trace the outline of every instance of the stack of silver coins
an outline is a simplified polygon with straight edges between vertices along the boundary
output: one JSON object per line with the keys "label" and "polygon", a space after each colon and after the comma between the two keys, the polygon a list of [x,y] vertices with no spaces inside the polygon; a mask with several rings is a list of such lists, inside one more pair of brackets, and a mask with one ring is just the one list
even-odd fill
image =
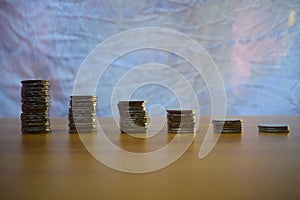
{"label": "stack of silver coins", "polygon": [[68,120],[69,118],[69,133],[96,133],[97,131],[96,121],[97,105],[97,100],[98,102],[97,96],[70,96],[69,111]]}
{"label": "stack of silver coins", "polygon": [[260,133],[287,133],[291,132],[289,130],[289,125],[285,124],[259,124],[258,127]]}
{"label": "stack of silver coins", "polygon": [[147,133],[148,131],[147,127],[148,121],[148,117],[145,104],[146,104],[146,101],[119,101],[118,104],[118,108],[120,116],[119,124],[121,133]]}
{"label": "stack of silver coins", "polygon": [[195,127],[196,121],[195,114],[195,110],[167,110],[167,117],[168,133],[194,133],[196,132]]}
{"label": "stack of silver coins", "polygon": [[242,120],[240,119],[215,119],[213,120],[212,121],[215,134],[216,133],[242,133]]}
{"label": "stack of silver coins", "polygon": [[21,95],[22,99],[21,102],[22,102],[21,125],[21,129],[23,133],[51,133],[50,122],[49,112],[50,106],[50,81],[46,80],[21,80],[22,88]]}

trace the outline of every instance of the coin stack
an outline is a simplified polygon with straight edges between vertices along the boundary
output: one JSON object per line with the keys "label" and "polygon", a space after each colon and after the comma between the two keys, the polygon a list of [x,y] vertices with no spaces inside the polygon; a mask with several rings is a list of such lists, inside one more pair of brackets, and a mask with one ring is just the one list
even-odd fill
{"label": "coin stack", "polygon": [[50,104],[50,82],[47,80],[21,80],[22,88],[21,94],[22,100],[21,99],[22,104],[21,123],[22,128],[21,129],[23,133],[51,133],[50,122],[49,112]]}
{"label": "coin stack", "polygon": [[289,133],[289,125],[285,124],[259,124],[258,127],[260,133]]}
{"label": "coin stack", "polygon": [[242,120],[238,119],[224,119],[226,120],[220,119],[214,119],[216,120],[212,120],[212,121],[214,128],[214,132],[217,133],[242,133]]}
{"label": "coin stack", "polygon": [[167,118],[168,132],[171,133],[195,133],[195,123],[196,125],[195,111],[193,110],[167,110]]}
{"label": "coin stack", "polygon": [[118,104],[118,108],[120,116],[120,120],[119,122],[121,133],[146,133],[148,132],[147,127],[148,117],[145,104],[146,104],[146,101],[119,101]]}
{"label": "coin stack", "polygon": [[98,100],[97,96],[70,96],[69,111],[68,120],[69,118],[69,133],[96,133],[97,131],[96,124],[97,100]]}

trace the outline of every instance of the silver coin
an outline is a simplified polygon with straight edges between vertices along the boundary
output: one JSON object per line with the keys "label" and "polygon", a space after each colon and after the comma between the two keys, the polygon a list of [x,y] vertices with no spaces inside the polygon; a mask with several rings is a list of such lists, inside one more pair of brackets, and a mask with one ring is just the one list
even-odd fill
{"label": "silver coin", "polygon": [[221,129],[223,130],[216,129],[218,130],[214,129],[214,132],[217,133],[242,133],[242,132],[241,128],[240,130],[225,130]]}
{"label": "silver coin", "polygon": [[50,101],[50,96],[24,96],[26,97],[22,97],[21,101],[23,102],[24,101]]}
{"label": "silver coin", "polygon": [[48,80],[34,79],[30,80],[22,80],[21,83],[24,84],[39,83],[50,83],[50,81]]}
{"label": "silver coin", "polygon": [[197,132],[193,130],[194,131],[174,131],[170,130],[169,132],[168,130],[168,133],[173,134],[177,134],[186,133],[187,134],[188,133],[193,134]]}
{"label": "silver coin", "polygon": [[48,129],[42,128],[23,128],[21,129],[22,133],[51,133],[51,129],[49,127]]}
{"label": "silver coin", "polygon": [[97,102],[98,100],[99,99],[95,96],[96,97],[78,97],[74,98],[76,97],[71,97],[70,100],[70,102]]}
{"label": "silver coin", "polygon": [[238,122],[242,123],[242,120],[240,119],[223,119],[225,120],[221,119],[214,119],[213,118],[212,123],[219,123],[217,122],[224,123],[234,123]]}
{"label": "silver coin", "polygon": [[148,101],[142,100],[138,101],[140,100],[135,101],[137,100],[133,100],[131,101],[119,101],[118,104],[126,104],[137,105],[146,103]]}
{"label": "silver coin", "polygon": [[167,122],[174,123],[196,123],[196,119],[194,118],[169,118],[168,117]]}
{"label": "silver coin", "polygon": [[27,122],[32,121],[39,122],[37,121],[44,122],[50,121],[50,118],[36,118],[30,117],[32,118],[26,117],[21,117],[21,120],[24,121],[29,121]]}
{"label": "silver coin", "polygon": [[87,102],[83,101],[85,102],[70,102],[70,107],[96,107],[97,106],[97,102]]}
{"label": "silver coin", "polygon": [[81,114],[92,114],[96,113],[96,110],[82,109],[69,109],[69,113],[76,114],[74,115]]}
{"label": "silver coin", "polygon": [[195,114],[195,110],[166,110],[169,115],[177,114],[178,115],[189,115],[187,114],[194,115]]}

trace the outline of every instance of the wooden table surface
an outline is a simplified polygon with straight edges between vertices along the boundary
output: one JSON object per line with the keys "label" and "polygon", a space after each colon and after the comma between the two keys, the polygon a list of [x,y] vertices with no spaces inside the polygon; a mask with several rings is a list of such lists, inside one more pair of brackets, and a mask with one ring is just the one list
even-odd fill
{"label": "wooden table surface", "polygon": [[[36,135],[20,133],[20,119],[0,118],[0,199],[140,199],[274,199],[300,199],[300,117],[284,116],[266,116],[256,117],[240,117],[243,121],[243,132],[242,136],[234,135],[222,135],[209,155],[203,159],[198,159],[198,153],[203,137],[199,136],[181,158],[169,166],[154,172],[142,174],[133,174],[121,172],[110,168],[102,164],[90,154],[82,143],[79,136],[75,134],[68,134],[67,119],[63,118],[51,118],[51,125],[53,133]],[[117,145],[124,149],[136,152],[142,151],[147,152],[162,147],[170,141],[170,134],[161,134],[147,140],[147,145],[143,139],[137,139],[124,134],[120,135],[118,129],[112,125],[112,119],[100,118],[104,125],[110,127],[112,132],[111,140]],[[290,125],[291,132],[287,135],[259,135],[256,128],[258,123],[286,123]],[[208,119],[200,119],[200,127],[206,127]]]}

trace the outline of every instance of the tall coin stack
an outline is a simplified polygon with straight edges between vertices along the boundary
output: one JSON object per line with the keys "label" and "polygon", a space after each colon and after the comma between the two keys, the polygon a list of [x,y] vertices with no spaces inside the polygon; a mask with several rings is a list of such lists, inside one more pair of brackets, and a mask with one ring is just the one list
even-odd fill
{"label": "tall coin stack", "polygon": [[119,122],[121,133],[146,133],[148,132],[147,127],[148,117],[145,104],[146,104],[146,101],[119,101],[118,104],[118,108],[120,116],[120,120]]}
{"label": "tall coin stack", "polygon": [[167,117],[168,133],[194,133],[196,132],[195,128],[196,120],[195,115],[195,111],[193,110],[167,110]]}
{"label": "tall coin stack", "polygon": [[21,129],[23,133],[51,133],[50,122],[49,112],[50,104],[50,82],[47,80],[21,80],[22,88],[21,94],[22,100],[21,99],[22,104],[21,123],[22,128]]}
{"label": "tall coin stack", "polygon": [[96,133],[97,129],[96,123],[97,101],[98,100],[97,96],[70,96],[69,113],[68,117],[69,121],[69,133]]}
{"label": "tall coin stack", "polygon": [[238,119],[224,119],[226,120],[220,119],[214,119],[216,120],[212,120],[212,121],[214,128],[214,132],[217,133],[242,133],[242,120]]}

